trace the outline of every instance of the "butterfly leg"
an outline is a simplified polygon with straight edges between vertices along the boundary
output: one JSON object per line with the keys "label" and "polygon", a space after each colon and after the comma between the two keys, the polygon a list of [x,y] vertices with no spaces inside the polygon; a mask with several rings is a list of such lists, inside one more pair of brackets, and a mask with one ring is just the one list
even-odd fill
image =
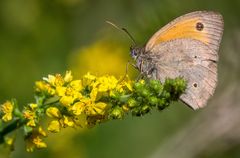
{"label": "butterfly leg", "polygon": [[125,80],[127,75],[128,75],[128,71],[129,65],[130,65],[136,69],[138,69],[136,65],[133,63],[129,61],[128,61],[126,65],[125,73],[122,79],[119,81],[120,83]]}

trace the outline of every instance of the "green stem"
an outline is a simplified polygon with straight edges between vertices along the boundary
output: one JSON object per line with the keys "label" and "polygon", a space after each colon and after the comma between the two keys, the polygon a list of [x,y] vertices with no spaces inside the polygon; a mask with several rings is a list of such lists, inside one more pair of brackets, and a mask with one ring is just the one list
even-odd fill
{"label": "green stem", "polygon": [[9,124],[4,128],[0,131],[0,144],[4,143],[4,139],[5,135],[8,135],[6,134],[10,133],[15,130],[19,128],[25,124],[27,120],[25,119],[18,119],[16,120],[15,120]]}
{"label": "green stem", "polygon": [[[9,133],[14,132],[12,131],[16,130],[24,125],[27,121],[25,118],[20,118],[18,119],[17,119],[12,122],[3,128],[0,132],[0,144],[4,143],[4,137]],[[45,106],[53,104],[58,102],[59,101],[59,97],[53,97],[48,99],[47,99],[42,106],[45,107]]]}

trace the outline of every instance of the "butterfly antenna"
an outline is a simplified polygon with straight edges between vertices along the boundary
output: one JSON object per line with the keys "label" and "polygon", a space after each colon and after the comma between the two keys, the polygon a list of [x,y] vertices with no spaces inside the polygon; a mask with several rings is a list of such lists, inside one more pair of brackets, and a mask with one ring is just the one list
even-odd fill
{"label": "butterfly antenna", "polygon": [[121,31],[122,31],[127,34],[129,38],[133,41],[134,45],[136,45],[136,42],[133,37],[128,31],[126,28],[121,28],[115,24],[109,21],[107,21],[105,22],[111,25],[117,29]]}

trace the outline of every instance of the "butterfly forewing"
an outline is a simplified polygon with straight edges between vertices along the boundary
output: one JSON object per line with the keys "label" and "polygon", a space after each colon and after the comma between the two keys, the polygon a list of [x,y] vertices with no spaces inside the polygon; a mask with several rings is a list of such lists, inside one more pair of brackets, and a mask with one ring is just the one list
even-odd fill
{"label": "butterfly forewing", "polygon": [[198,12],[193,12],[179,17],[174,20],[162,28],[152,36],[148,42],[147,42],[145,50],[148,52],[155,46],[163,42],[165,42],[173,39],[184,38],[189,38],[198,40],[204,43],[209,46],[209,48],[213,50],[218,51],[223,31],[223,25],[224,27],[223,20],[221,14],[215,12],[209,11],[196,11]]}

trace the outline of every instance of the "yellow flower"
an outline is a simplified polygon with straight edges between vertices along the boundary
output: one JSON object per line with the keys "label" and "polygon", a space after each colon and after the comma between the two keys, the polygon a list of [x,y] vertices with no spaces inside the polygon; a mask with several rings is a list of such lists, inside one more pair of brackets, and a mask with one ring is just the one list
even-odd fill
{"label": "yellow flower", "polygon": [[53,86],[57,87],[58,86],[62,86],[64,84],[64,80],[62,76],[59,74],[54,75],[56,76],[52,75],[48,75],[48,78],[44,78],[44,80],[45,80]]}
{"label": "yellow flower", "polygon": [[[116,91],[121,92],[123,92],[124,88],[123,88],[122,84],[118,84],[116,87]],[[115,94],[113,93],[109,95]]]}
{"label": "yellow flower", "polygon": [[102,76],[104,77],[99,77],[97,81],[98,83],[99,81],[98,90],[101,92],[105,92],[107,91],[115,88],[118,82],[116,78],[112,76]]}
{"label": "yellow flower", "polygon": [[64,96],[67,88],[66,87],[58,86],[56,88],[56,94],[59,96]]}
{"label": "yellow flower", "polygon": [[26,148],[27,152],[33,152],[35,148],[35,144],[29,139],[24,140],[26,141]]}
{"label": "yellow flower", "polygon": [[50,122],[48,126],[48,131],[55,133],[60,132],[61,127],[59,121],[55,120],[54,120]]}
{"label": "yellow flower", "polygon": [[82,94],[74,89],[75,88],[69,87],[57,87],[56,90],[57,88],[57,93],[60,97],[61,95],[60,102],[61,103],[65,106],[67,107],[71,105],[75,100],[82,98]]}
{"label": "yellow flower", "polygon": [[71,96],[75,99],[73,100],[80,99],[82,98],[82,94],[74,89],[75,88],[69,87],[67,87],[66,91],[66,95]]}
{"label": "yellow flower", "polygon": [[79,102],[75,103],[71,108],[71,112],[72,111],[74,115],[79,115],[84,111],[85,105],[83,102]]}
{"label": "yellow flower", "polygon": [[14,106],[12,102],[11,101],[7,101],[3,104],[2,104],[0,109],[1,111],[4,115],[2,116],[2,120],[5,122],[11,121],[13,117],[12,115],[14,108]]}
{"label": "yellow flower", "polygon": [[73,78],[72,73],[71,75],[71,71],[66,71],[66,73],[64,77],[64,81],[67,82],[71,82]]}
{"label": "yellow flower", "polygon": [[91,91],[90,95],[91,101],[95,101],[97,97],[98,91],[98,89],[97,88],[93,88]]}
{"label": "yellow flower", "polygon": [[90,86],[92,83],[96,78],[96,76],[92,75],[88,72],[85,76],[84,74],[83,81],[83,85],[86,86]]}
{"label": "yellow flower", "polygon": [[44,137],[46,136],[46,132],[43,130],[41,126],[37,129],[34,129],[30,135],[25,139],[26,143],[26,150],[29,152],[33,152],[35,148],[46,148],[47,146],[45,142],[44,143],[41,137],[44,136]]}
{"label": "yellow flower", "polygon": [[47,134],[43,129],[41,126],[39,126],[38,131],[37,131],[39,135],[46,137],[47,135]]}
{"label": "yellow flower", "polygon": [[5,137],[5,143],[9,146],[13,145],[14,141],[14,139],[9,137]]}
{"label": "yellow flower", "polygon": [[47,108],[46,112],[47,116],[51,117],[52,118],[60,118],[61,116],[61,114],[58,108],[54,107],[50,107],[48,108]]}
{"label": "yellow flower", "polygon": [[73,120],[75,124],[75,125],[79,126],[83,128],[87,127],[88,123],[87,122],[87,115],[83,113],[82,114],[75,116],[74,116]]}
{"label": "yellow flower", "polygon": [[81,99],[81,102],[85,104],[86,105],[91,104],[92,103],[92,99],[85,97]]}
{"label": "yellow flower", "polygon": [[53,75],[48,75],[48,78],[45,78],[43,79],[47,81],[52,85],[56,84],[55,83],[56,77]]}
{"label": "yellow flower", "polygon": [[24,118],[26,118],[28,120],[27,125],[27,126],[34,127],[36,126],[35,119],[35,112],[33,112],[29,110],[25,110],[23,113]]}
{"label": "yellow flower", "polygon": [[36,123],[34,119],[30,119],[30,121],[29,119],[26,125],[31,127],[35,127],[36,125]]}
{"label": "yellow flower", "polygon": [[133,91],[133,86],[132,88],[133,83],[132,82],[129,78],[127,74],[125,81],[124,80],[124,85],[129,89],[127,90]]}
{"label": "yellow flower", "polygon": [[104,115],[107,107],[107,104],[102,102],[97,102],[99,103],[96,103],[94,107],[94,112],[95,110],[98,114],[103,115]]}
{"label": "yellow flower", "polygon": [[36,147],[40,149],[41,148],[46,148],[47,147],[46,143],[42,141],[42,139],[38,136],[36,137],[34,137],[32,141],[33,143],[33,145],[34,143]]}
{"label": "yellow flower", "polygon": [[54,95],[55,94],[55,90],[47,83],[44,81],[39,81],[35,82],[35,91],[38,92],[42,92],[46,93],[50,95]]}
{"label": "yellow flower", "polygon": [[71,96],[63,96],[62,98],[61,96],[60,102],[61,104],[67,107],[70,106],[74,101],[76,99]]}
{"label": "yellow flower", "polygon": [[83,88],[82,81],[80,80],[75,80],[71,82],[70,81],[70,86],[76,91],[81,91]]}
{"label": "yellow flower", "polygon": [[73,121],[70,117],[66,116],[63,116],[63,125],[70,126],[68,127],[73,127],[74,126],[74,122]]}
{"label": "yellow flower", "polygon": [[110,89],[114,89],[118,83],[118,80],[113,76],[109,76],[108,79],[109,84],[108,82],[108,84]]}
{"label": "yellow flower", "polygon": [[31,110],[35,110],[38,106],[38,105],[34,103],[30,103],[32,104],[29,104],[29,106]]}
{"label": "yellow flower", "polygon": [[86,114],[90,116],[99,115],[104,115],[106,111],[107,107],[107,104],[102,102],[101,102],[94,104],[95,103],[86,105],[87,106],[86,109]]}
{"label": "yellow flower", "polygon": [[128,106],[129,105],[123,105],[122,108],[124,111],[124,112],[128,112],[130,110]]}
{"label": "yellow flower", "polygon": [[89,80],[92,81],[96,79],[96,76],[95,76],[91,74],[90,73],[89,71],[85,76],[84,74],[84,78]]}

